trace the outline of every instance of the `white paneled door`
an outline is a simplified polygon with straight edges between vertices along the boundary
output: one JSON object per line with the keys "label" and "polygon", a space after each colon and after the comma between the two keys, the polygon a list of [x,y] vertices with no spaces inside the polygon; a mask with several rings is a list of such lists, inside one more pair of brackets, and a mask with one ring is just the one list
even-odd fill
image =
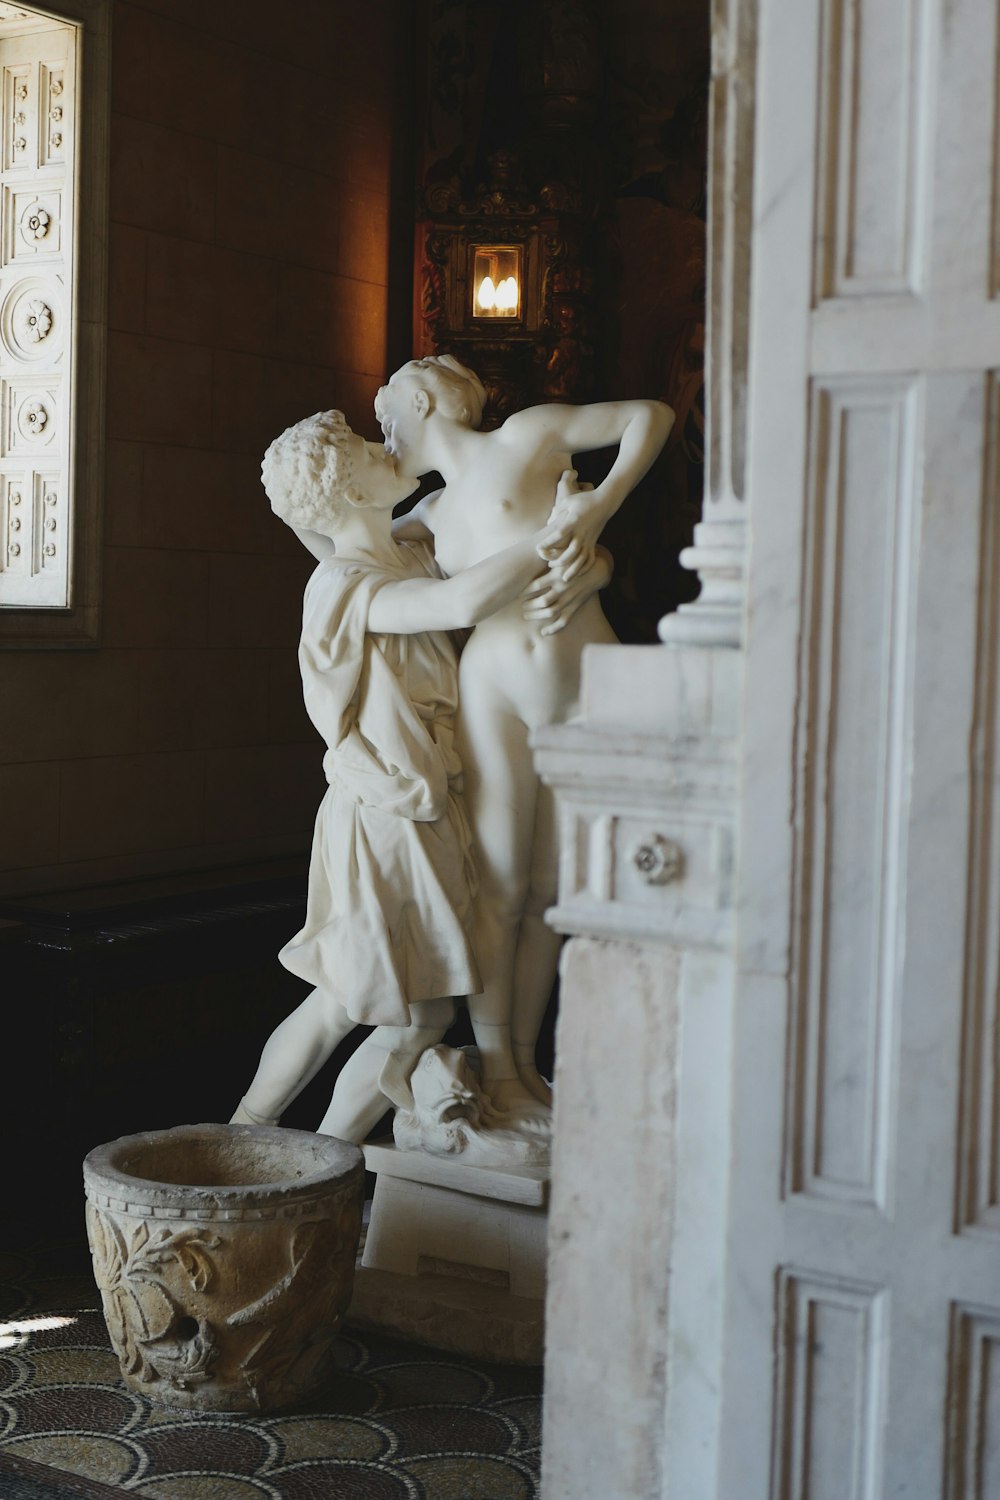
{"label": "white paneled door", "polygon": [[1000,161],[996,0],[761,0],[755,179],[749,480],[751,547],[741,887],[741,988],[737,1018],[733,1195],[720,1500],[997,1500],[1000,1495],[1000,493]]}

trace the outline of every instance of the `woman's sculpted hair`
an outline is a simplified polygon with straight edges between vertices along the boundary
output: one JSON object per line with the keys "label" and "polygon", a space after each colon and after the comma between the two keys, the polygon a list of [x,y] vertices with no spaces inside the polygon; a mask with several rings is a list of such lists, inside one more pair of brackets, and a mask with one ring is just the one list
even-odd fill
{"label": "woman's sculpted hair", "polygon": [[261,469],[263,487],[275,513],[289,525],[312,530],[323,530],[350,506],[358,504],[363,498],[354,483],[354,465],[348,444],[353,433],[341,411],[329,410],[306,418],[288,428],[270,444],[263,458]]}
{"label": "woman's sculpted hair", "polygon": [[[477,429],[480,425],[486,401],[486,391],[478,376],[450,354],[428,356],[410,361],[401,367],[390,379],[388,387],[405,378],[411,379],[420,387],[428,390],[433,394],[436,406],[446,417],[463,422]],[[381,421],[381,390],[376,398],[376,414]]]}

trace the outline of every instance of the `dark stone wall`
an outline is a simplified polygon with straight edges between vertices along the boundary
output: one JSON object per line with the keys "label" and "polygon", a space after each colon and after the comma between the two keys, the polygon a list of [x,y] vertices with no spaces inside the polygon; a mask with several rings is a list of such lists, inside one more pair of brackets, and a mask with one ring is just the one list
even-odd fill
{"label": "dark stone wall", "polygon": [[296,658],[302,590],[313,562],[267,504],[258,476],[262,450],[287,424],[316,410],[339,405],[368,436],[376,436],[372,399],[387,370],[408,353],[411,195],[393,191],[410,136],[408,10],[390,0],[296,0],[286,16],[265,0],[116,0],[113,13],[110,151],[110,254],[107,455],[100,648],[86,651],[0,650],[0,892],[57,889],[304,850],[322,788],[321,749],[302,708]]}

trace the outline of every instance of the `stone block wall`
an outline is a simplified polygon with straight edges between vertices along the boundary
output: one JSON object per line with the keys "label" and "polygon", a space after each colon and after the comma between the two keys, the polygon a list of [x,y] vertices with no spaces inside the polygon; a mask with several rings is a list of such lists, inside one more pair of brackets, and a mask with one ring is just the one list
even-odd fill
{"label": "stone block wall", "polygon": [[[393,347],[390,216],[394,160],[403,132],[393,130],[393,112],[407,107],[394,59],[405,59],[404,8],[385,0],[296,0],[291,17],[262,0],[116,0],[113,23],[107,456],[101,644],[97,650],[0,650],[0,896],[235,862],[305,848],[322,785],[319,745],[301,708],[295,653],[302,588],[311,562],[269,510],[259,483],[259,459],[267,442],[289,422],[321,407],[339,406],[373,436],[372,398],[391,361],[409,351]],[[403,286],[404,328],[410,291]]]}

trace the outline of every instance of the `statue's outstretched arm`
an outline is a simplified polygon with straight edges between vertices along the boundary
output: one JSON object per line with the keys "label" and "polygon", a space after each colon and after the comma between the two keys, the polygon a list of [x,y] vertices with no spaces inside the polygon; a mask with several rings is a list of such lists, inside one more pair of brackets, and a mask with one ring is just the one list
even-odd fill
{"label": "statue's outstretched arm", "polygon": [[545,550],[546,559],[560,570],[567,581],[593,563],[595,545],[604,526],[649,469],[666,442],[674,422],[674,411],[663,402],[639,400],[603,403],[574,407],[554,405],[534,408],[529,415],[540,424],[553,445],[572,454],[617,445],[620,449],[605,479],[593,489],[559,496],[549,521],[561,527],[560,537]]}

